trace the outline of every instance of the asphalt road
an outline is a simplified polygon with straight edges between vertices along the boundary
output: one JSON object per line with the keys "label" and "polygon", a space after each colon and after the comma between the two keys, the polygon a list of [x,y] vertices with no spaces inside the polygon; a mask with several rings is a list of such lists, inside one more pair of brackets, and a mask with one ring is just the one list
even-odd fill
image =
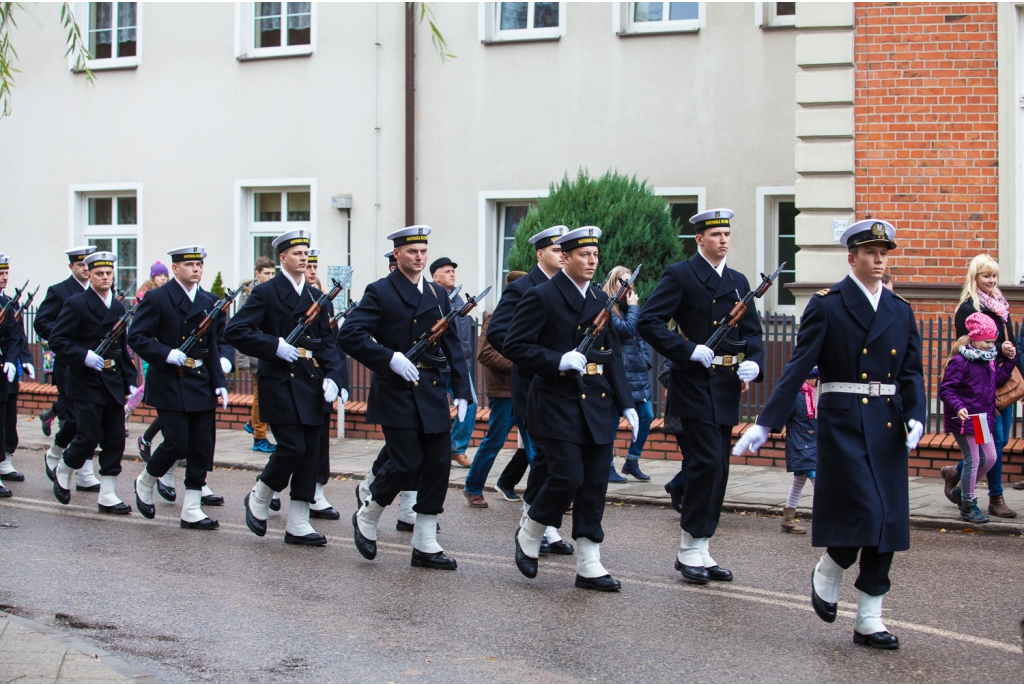
{"label": "asphalt road", "polygon": [[[283,544],[285,511],[272,515],[268,536],[259,540],[244,527],[242,499],[254,480],[252,471],[215,471],[210,484],[229,501],[227,507],[207,509],[222,522],[214,533],[178,529],[178,505],[160,504],[156,520],[98,515],[93,493],[74,493],[70,507],[57,504],[42,470],[42,453],[22,454],[18,466],[38,465],[25,482],[11,484],[16,498],[0,500],[0,545],[0,609],[76,632],[166,681],[291,682],[573,682],[723,682],[1019,682],[1024,671],[1019,623],[1024,613],[1024,538],[921,530],[912,532],[912,551],[898,554],[883,618],[903,643],[897,652],[880,652],[851,644],[855,592],[852,573],[844,581],[840,619],[830,626],[815,617],[808,599],[809,576],[817,555],[808,537],[780,534],[778,519],[726,514],[710,549],[718,562],[736,573],[736,583],[697,587],[684,585],[671,565],[679,539],[678,518],[667,508],[609,505],[605,517],[604,565],[624,584],[619,595],[574,589],[575,557],[545,557],[537,580],[522,578],[512,562],[512,537],[521,508],[492,496],[490,510],[470,510],[459,492],[450,491],[439,540],[460,564],[456,573],[410,567],[410,534],[395,532],[393,510],[384,514],[378,559],[366,562],[354,548],[349,518],[355,506],[353,481],[331,480],[326,494],[343,513],[341,522],[314,522],[330,541],[324,549],[299,548]],[[142,463],[127,461],[118,488],[128,502],[132,481]]]}

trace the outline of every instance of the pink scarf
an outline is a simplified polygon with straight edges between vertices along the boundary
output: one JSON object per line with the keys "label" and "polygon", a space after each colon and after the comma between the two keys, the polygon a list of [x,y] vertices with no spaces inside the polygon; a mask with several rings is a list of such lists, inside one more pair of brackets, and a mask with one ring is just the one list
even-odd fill
{"label": "pink scarf", "polygon": [[997,297],[992,295],[987,294],[979,290],[978,295],[979,303],[984,307],[996,314],[1005,322],[1008,321],[1008,303],[1006,299],[1001,296]]}
{"label": "pink scarf", "polygon": [[814,387],[805,382],[801,388],[801,392],[804,396],[806,404],[808,418],[814,419],[816,412],[815,409],[815,395],[816,391]]}

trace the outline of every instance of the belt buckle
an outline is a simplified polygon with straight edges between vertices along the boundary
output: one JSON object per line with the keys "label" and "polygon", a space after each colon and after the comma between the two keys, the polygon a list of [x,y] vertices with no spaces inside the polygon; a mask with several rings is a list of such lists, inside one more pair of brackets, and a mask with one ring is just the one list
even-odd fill
{"label": "belt buckle", "polygon": [[184,365],[185,367],[190,368],[195,368],[195,360],[192,358],[186,358]]}
{"label": "belt buckle", "polygon": [[307,351],[306,349],[302,347],[298,347],[297,349],[298,355],[301,358],[306,358]]}
{"label": "belt buckle", "polygon": [[881,382],[868,382],[868,397],[881,397]]}
{"label": "belt buckle", "polygon": [[105,370],[113,368],[114,364],[114,360],[110,359],[104,359],[103,362],[103,369]]}
{"label": "belt buckle", "polygon": [[598,372],[596,363],[590,362],[592,363],[587,363],[586,368],[586,375],[597,375]]}
{"label": "belt buckle", "polygon": [[722,366],[733,366],[733,356],[729,355],[722,356]]}

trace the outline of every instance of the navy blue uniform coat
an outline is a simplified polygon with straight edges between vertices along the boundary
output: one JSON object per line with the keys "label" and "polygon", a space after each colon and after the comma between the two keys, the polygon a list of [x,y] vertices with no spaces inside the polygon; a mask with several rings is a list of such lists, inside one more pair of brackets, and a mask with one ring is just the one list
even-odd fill
{"label": "navy blue uniform coat", "polygon": [[[19,387],[18,375],[22,374],[21,364],[33,363],[30,349],[28,345],[28,339],[24,327],[24,318],[20,321],[15,321],[16,312],[12,310],[8,312],[4,325],[10,320],[14,322],[13,331],[15,338],[7,342],[0,343],[0,370],[7,361],[17,365],[17,373],[13,382],[7,383],[6,374],[0,373],[3,377],[3,382],[6,386],[6,391],[0,391],[7,395],[17,394]],[[0,292],[0,306],[5,306],[9,298],[6,294]]]}
{"label": "navy blue uniform coat", "polygon": [[333,333],[330,326],[332,307],[324,307],[305,335],[294,346],[314,351],[316,361],[301,358],[290,364],[277,357],[278,338],[286,338],[303,318],[307,310],[322,293],[315,288],[304,284],[300,295],[286,274],[280,271],[274,278],[255,287],[242,307],[225,327],[224,338],[234,348],[242,353],[259,359],[259,410],[261,418],[272,424],[300,424],[308,426],[322,426],[324,417],[323,380],[328,377],[341,387],[340,363]]}
{"label": "navy blue uniform coat", "polygon": [[[2,367],[6,362],[16,363],[22,351],[21,335],[19,335],[20,324],[16,323],[14,313],[9,311],[0,327],[0,396],[5,401],[9,392],[14,392],[17,388],[16,382],[9,384],[6,375],[2,373]],[[0,304],[6,301],[6,296],[0,296]]]}
{"label": "navy blue uniform coat", "polygon": [[123,405],[130,386],[136,382],[136,370],[127,350],[126,336],[123,332],[104,357],[114,361],[114,367],[98,372],[84,364],[88,350],[95,351],[104,338],[125,312],[124,304],[113,298],[109,309],[96,292],[90,288],[67,299],[50,333],[49,344],[54,353],[69,366],[64,389],[69,399],[103,405]]}
{"label": "navy blue uniform coat", "polygon": [[214,410],[219,402],[214,390],[228,387],[220,364],[221,354],[218,341],[219,317],[188,354],[190,358],[203,360],[204,364],[198,368],[181,367],[182,377],[178,377],[179,367],[166,363],[169,352],[181,346],[218,298],[199,288],[194,300],[190,300],[184,289],[176,279],[172,277],[164,286],[149,291],[139,304],[127,337],[131,349],[149,364],[146,379],[144,399],[146,404],[155,408],[186,412]]}
{"label": "navy blue uniform coat", "polygon": [[[673,264],[666,268],[657,287],[643,307],[638,323],[639,333],[648,344],[673,363],[669,387],[668,413],[685,419],[710,421],[720,425],[736,426],[739,422],[742,385],[734,369],[720,368],[710,378],[703,364],[689,360],[697,344],[704,344],[732,308],[750,289],[746,276],[726,266],[721,277],[705,258],[698,254],[691,259]],[[761,372],[755,382],[763,380],[764,356],[760,319],[752,304],[746,311],[738,325],[729,332],[728,339],[746,343],[745,359],[757,363]],[[667,328],[670,320],[675,321],[683,335]]]}
{"label": "navy blue uniform coat", "polygon": [[[451,430],[451,419],[445,382],[440,370],[433,368],[419,368],[419,381],[410,384],[391,370],[389,364],[395,352],[406,353],[420,335],[451,310],[445,289],[425,280],[423,293],[397,268],[387,276],[369,285],[358,305],[345,321],[338,334],[339,346],[350,356],[372,371],[366,420],[386,426],[430,433],[443,433]],[[428,353],[438,357],[441,352],[450,365],[453,396],[470,401],[474,398],[460,341],[454,327],[449,327]]]}
{"label": "navy blue uniform coat", "polygon": [[548,281],[529,290],[518,306],[504,341],[503,355],[534,376],[530,389],[528,419],[530,434],[581,444],[606,444],[613,441],[616,427],[612,418],[635,406],[625,374],[618,338],[609,322],[598,338],[588,358],[596,362],[603,356],[604,374],[584,376],[585,388],[581,391],[572,375],[562,375],[558,368],[563,354],[577,347],[589,322],[599,313],[608,300],[608,295],[596,287],[589,287],[585,298],[567,275],[561,271]]}
{"label": "navy blue uniform coat", "polygon": [[818,437],[817,477],[814,489],[812,543],[816,547],[878,547],[879,553],[909,549],[908,450],[906,446],[906,424],[911,418],[923,423],[926,411],[922,372],[921,341],[910,305],[883,288],[877,312],[849,276],[824,294],[812,297],[802,316],[797,346],[757,423],[778,430],[786,423],[803,382],[816,364],[819,369],[819,383],[842,382],[897,384],[897,394],[892,397],[871,397],[840,393],[822,394],[817,407]]}
{"label": "navy blue uniform coat", "polygon": [[[65,280],[49,287],[43,300],[37,310],[33,323],[33,327],[39,339],[49,341],[56,321],[67,299],[75,295],[81,294],[86,290],[72,275]],[[62,390],[65,386],[68,369],[68,365],[55,354],[52,376],[54,385]]]}

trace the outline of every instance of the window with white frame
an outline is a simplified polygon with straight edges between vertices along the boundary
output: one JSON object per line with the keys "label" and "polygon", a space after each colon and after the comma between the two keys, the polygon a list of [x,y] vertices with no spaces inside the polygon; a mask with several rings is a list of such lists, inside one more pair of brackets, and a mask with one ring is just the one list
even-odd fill
{"label": "window with white frame", "polygon": [[614,30],[619,35],[629,35],[674,32],[692,32],[697,31],[704,26],[705,2],[614,2]]}
{"label": "window with white frame", "polygon": [[316,3],[306,2],[257,2],[253,3],[239,3],[236,10],[239,36],[236,53],[240,59],[254,59],[313,54],[315,47]]}
{"label": "window with white frame", "polygon": [[761,3],[755,3],[755,16],[756,24],[763,28],[791,27],[795,26],[795,2],[765,2]]}
{"label": "window with white frame", "polygon": [[[82,31],[88,49],[93,58],[86,63],[90,69],[95,70],[138,67],[141,58],[142,24],[142,3],[130,2],[93,2],[91,3],[75,3],[76,19]],[[71,55],[69,59],[73,69],[75,55]]]}
{"label": "window with white frame", "polygon": [[499,266],[497,289],[499,293],[504,289],[505,279],[510,270],[509,263],[509,256],[515,241],[516,232],[521,222],[525,218],[531,207],[536,207],[536,203],[524,202],[517,202],[499,203],[498,208],[498,238],[497,243],[498,249],[497,262]]}
{"label": "window with white frame", "polygon": [[492,2],[481,4],[482,42],[496,42],[558,39],[565,34],[565,2]]}
{"label": "window with white frame", "polygon": [[138,208],[137,197],[133,194],[103,193],[105,194],[90,194],[85,197],[86,207],[83,235],[88,244],[96,246],[98,251],[111,251],[117,256],[115,285],[120,290],[126,290],[128,299],[132,299],[140,284],[136,282],[138,271]]}
{"label": "window with white frame", "polygon": [[271,243],[276,237],[288,231],[303,228],[312,231],[311,210],[311,193],[309,187],[295,187],[293,188],[255,188],[250,191],[249,244],[251,265],[259,256],[266,256],[279,265],[278,253]]}
{"label": "window with white frame", "polygon": [[681,198],[668,198],[668,206],[673,221],[678,225],[680,232],[678,236],[682,244],[685,260],[696,254],[697,248],[694,226],[688,221],[691,217],[699,213],[698,199],[694,197],[685,197]]}
{"label": "window with white frame", "polygon": [[796,265],[795,260],[799,247],[796,241],[796,217],[799,213],[793,196],[779,195],[770,195],[765,198],[764,246],[765,245],[763,270],[767,273],[771,273],[785,261],[785,266],[781,273],[775,286],[771,290],[772,295],[768,299],[771,310],[780,313],[795,313],[796,298],[792,291],[784,286],[795,281]]}

